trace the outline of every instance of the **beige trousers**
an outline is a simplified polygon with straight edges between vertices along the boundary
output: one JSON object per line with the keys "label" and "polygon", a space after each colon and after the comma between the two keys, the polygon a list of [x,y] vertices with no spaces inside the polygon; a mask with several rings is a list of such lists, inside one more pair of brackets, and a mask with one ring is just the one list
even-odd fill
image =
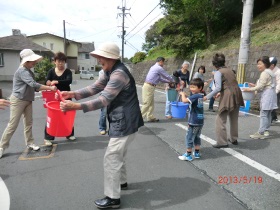
{"label": "beige trousers", "polygon": [[9,147],[9,143],[12,137],[18,126],[21,117],[23,114],[24,131],[25,141],[26,145],[33,144],[34,140],[32,132],[32,125],[33,121],[32,114],[32,101],[24,101],[19,99],[12,95],[10,98],[10,103],[11,101],[10,108],[10,119],[7,126],[2,135],[2,137],[0,143],[0,147],[5,149]]}
{"label": "beige trousers", "polygon": [[[230,140],[232,142],[236,141],[238,137],[238,123],[239,109],[240,108],[239,106],[230,112],[228,111],[224,111],[216,116],[216,132],[217,144],[220,145],[224,145],[228,144],[228,140]],[[227,135],[226,125],[227,121],[227,117],[229,117],[230,129],[230,135],[228,138]]]}
{"label": "beige trousers", "polygon": [[143,119],[151,120],[155,118],[153,114],[154,108],[154,95],[155,87],[150,85],[146,83],[144,83],[142,90],[142,105],[141,112]]}
{"label": "beige trousers", "polygon": [[116,138],[110,138],[109,142],[104,158],[104,195],[114,199],[119,199],[120,197],[120,185],[126,183],[127,181],[126,167],[125,160],[127,152],[127,148],[130,143],[135,139],[136,133],[130,135],[122,137]]}

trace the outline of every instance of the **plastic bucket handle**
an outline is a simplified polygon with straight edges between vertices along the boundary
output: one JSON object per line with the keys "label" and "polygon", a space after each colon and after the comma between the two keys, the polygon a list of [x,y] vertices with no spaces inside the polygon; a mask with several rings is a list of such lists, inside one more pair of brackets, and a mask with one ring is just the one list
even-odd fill
{"label": "plastic bucket handle", "polygon": [[[249,83],[248,82],[244,82],[243,87],[249,87]],[[248,86],[245,85],[248,84]]]}
{"label": "plastic bucket handle", "polygon": [[58,90],[56,91],[60,99],[60,100],[64,102],[65,100],[62,96],[61,92],[59,91],[61,90]]}

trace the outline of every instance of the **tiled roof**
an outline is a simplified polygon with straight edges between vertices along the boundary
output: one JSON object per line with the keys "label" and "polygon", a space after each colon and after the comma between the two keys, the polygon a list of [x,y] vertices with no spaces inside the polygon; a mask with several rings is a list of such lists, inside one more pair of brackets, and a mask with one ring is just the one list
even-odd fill
{"label": "tiled roof", "polygon": [[51,51],[31,41],[23,35],[11,35],[13,36],[0,37],[0,49],[3,50],[18,50],[20,51],[24,49],[32,49],[33,51],[46,52],[51,52]]}
{"label": "tiled roof", "polygon": [[91,52],[95,50],[94,43],[92,42],[81,42],[81,45],[78,50],[79,53],[85,52],[87,53]]}

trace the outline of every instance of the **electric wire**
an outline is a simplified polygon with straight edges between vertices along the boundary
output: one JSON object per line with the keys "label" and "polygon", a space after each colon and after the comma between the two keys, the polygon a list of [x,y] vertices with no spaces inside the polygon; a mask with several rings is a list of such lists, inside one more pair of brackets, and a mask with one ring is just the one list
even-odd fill
{"label": "electric wire", "polygon": [[156,8],[161,4],[159,3],[147,14],[149,15],[146,15],[133,29],[124,37],[127,37],[138,25],[139,27],[139,24],[143,22]]}

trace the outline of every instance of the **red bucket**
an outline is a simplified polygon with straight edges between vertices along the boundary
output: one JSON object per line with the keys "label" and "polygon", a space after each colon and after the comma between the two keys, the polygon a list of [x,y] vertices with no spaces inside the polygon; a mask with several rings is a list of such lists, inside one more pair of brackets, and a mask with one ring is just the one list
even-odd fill
{"label": "red bucket", "polygon": [[44,104],[43,103],[44,108],[47,108],[46,104],[49,102],[53,101],[57,101],[55,98],[55,91],[42,91],[42,96]]}
{"label": "red bucket", "polygon": [[47,133],[52,136],[57,137],[65,137],[70,135],[72,131],[74,123],[75,116],[76,114],[76,110],[67,111],[65,112],[61,111],[60,106],[60,102],[57,101],[47,102]]}

